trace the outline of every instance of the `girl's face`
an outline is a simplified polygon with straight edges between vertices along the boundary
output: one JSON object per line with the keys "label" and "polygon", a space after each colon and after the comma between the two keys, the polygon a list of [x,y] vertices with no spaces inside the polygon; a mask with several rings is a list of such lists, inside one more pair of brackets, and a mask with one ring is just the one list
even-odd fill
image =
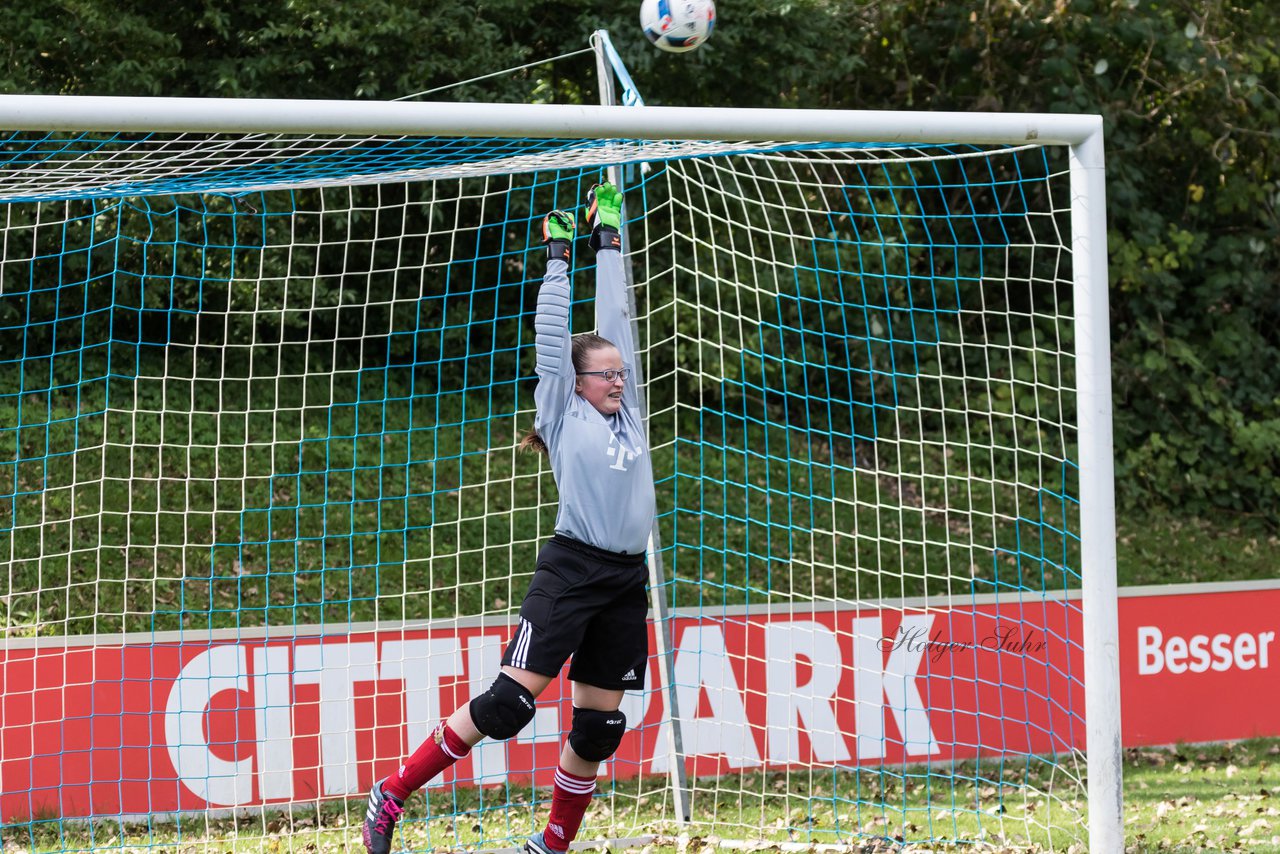
{"label": "girl's face", "polygon": [[575,386],[575,392],[585,399],[600,413],[607,416],[618,412],[622,405],[621,397],[626,380],[617,375],[611,382],[596,372],[610,371],[619,371],[624,367],[620,352],[613,346],[595,348],[585,355],[586,366],[578,374]]}

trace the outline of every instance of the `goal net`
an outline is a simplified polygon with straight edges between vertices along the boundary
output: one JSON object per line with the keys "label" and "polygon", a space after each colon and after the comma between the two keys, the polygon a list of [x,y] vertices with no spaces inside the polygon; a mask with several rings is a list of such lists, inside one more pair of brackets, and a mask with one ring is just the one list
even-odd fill
{"label": "goal net", "polygon": [[[602,774],[580,838],[617,844],[839,846],[964,842],[1061,850],[1088,841],[1090,786],[1118,796],[1117,738],[1097,751],[1111,770],[1087,775],[1085,703],[1116,696],[1095,645],[1107,641],[1110,499],[1105,371],[1105,280],[1085,275],[1081,207],[1091,204],[1070,145],[924,141],[887,143],[853,133],[819,142],[636,137],[612,123],[626,108],[600,108],[600,127],[499,138],[460,131],[329,134],[137,132],[106,123],[79,131],[12,130],[0,144],[0,551],[7,568],[0,580],[0,839],[21,849],[358,850],[363,796],[450,712],[492,681],[541,543],[552,533],[558,496],[545,460],[515,450],[533,415],[532,311],[543,266],[539,224],[549,209],[577,207],[587,187],[611,173],[626,189],[625,242],[658,499],[650,562],[654,609],[648,681],[625,700],[630,731]],[[411,801],[396,842],[409,850],[517,847],[543,824],[570,703],[566,682],[552,683],[531,726],[507,744],[485,743]],[[575,257],[573,331],[590,330],[593,271],[586,250]]]}

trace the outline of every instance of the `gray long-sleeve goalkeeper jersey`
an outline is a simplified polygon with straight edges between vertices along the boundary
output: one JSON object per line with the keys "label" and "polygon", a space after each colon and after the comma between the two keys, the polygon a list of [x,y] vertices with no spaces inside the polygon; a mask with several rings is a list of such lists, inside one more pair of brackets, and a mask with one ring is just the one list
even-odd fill
{"label": "gray long-sleeve goalkeeper jersey", "polygon": [[555,529],[558,533],[607,551],[631,554],[644,553],[655,515],[655,493],[648,447],[638,405],[635,369],[636,359],[627,307],[621,253],[615,249],[602,249],[597,253],[595,310],[598,334],[612,342],[620,352],[624,366],[632,371],[623,389],[621,410],[607,417],[575,392],[576,374],[572,359],[569,323],[570,285],[564,260],[549,260],[538,297],[536,320],[536,428],[548,450],[559,493],[559,509]]}

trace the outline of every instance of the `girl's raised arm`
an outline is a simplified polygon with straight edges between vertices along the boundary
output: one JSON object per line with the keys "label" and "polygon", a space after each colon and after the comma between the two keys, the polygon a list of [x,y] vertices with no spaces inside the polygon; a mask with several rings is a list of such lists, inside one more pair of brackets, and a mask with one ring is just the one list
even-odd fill
{"label": "girl's raised arm", "polygon": [[638,405],[636,378],[637,359],[628,304],[621,248],[620,230],[622,193],[611,184],[594,186],[588,198],[587,217],[592,229],[591,246],[596,249],[596,288],[595,311],[598,333],[613,343],[621,355],[624,367],[631,373],[624,386],[623,404],[632,408]]}
{"label": "girl's raised arm", "polygon": [[574,222],[572,214],[554,210],[544,221],[544,240],[548,249],[546,270],[538,294],[535,321],[536,372],[539,378],[534,397],[537,408],[535,426],[544,442],[554,441],[563,414],[573,394],[576,376],[572,358],[572,342],[569,323],[571,292],[568,267],[574,233]]}

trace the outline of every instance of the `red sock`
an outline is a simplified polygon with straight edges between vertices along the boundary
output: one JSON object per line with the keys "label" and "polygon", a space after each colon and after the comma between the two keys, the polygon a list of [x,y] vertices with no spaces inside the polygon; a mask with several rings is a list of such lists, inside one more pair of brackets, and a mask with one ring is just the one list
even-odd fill
{"label": "red sock", "polygon": [[470,748],[445,722],[441,722],[431,735],[400,767],[397,772],[390,775],[383,784],[383,791],[403,802],[408,796],[469,753]]}
{"label": "red sock", "polygon": [[566,851],[576,836],[595,789],[596,778],[573,775],[558,767],[556,773],[550,817],[544,833],[544,839],[548,848],[559,851]]}

